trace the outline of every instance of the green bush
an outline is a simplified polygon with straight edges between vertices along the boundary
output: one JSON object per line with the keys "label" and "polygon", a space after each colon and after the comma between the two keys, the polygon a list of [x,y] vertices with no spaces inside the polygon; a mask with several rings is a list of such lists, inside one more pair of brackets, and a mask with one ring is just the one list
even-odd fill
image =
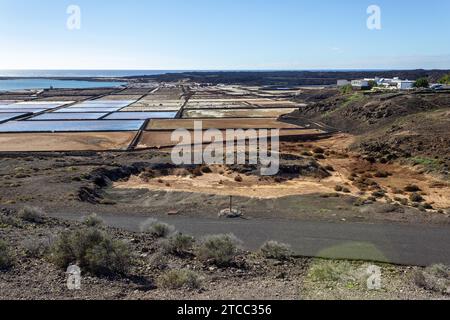
{"label": "green bush", "polygon": [[88,228],[64,233],[61,235],[52,249],[52,259],[60,268],[66,268],[70,265],[75,263],[83,269],[95,275],[103,276],[122,275],[127,273],[132,264],[132,255],[127,245],[120,241],[111,239],[108,235],[94,228]]}
{"label": "green bush", "polygon": [[104,223],[103,219],[102,219],[95,214],[93,214],[88,216],[83,219],[83,224],[89,227],[98,227],[104,224]]}
{"label": "green bush", "polygon": [[192,271],[188,270],[171,270],[162,275],[158,280],[158,284],[163,288],[168,289],[172,289],[172,290],[185,288],[190,290],[197,289],[201,288],[201,280],[200,276],[196,273]]}
{"label": "green bush", "polygon": [[418,78],[414,84],[414,87],[417,88],[429,88],[429,82],[427,78],[419,78],[419,80]]}
{"label": "green bush", "polygon": [[12,267],[13,263],[13,258],[11,254],[11,252],[6,242],[0,240],[0,270],[6,270]]}
{"label": "green bush", "polygon": [[41,209],[33,207],[24,207],[24,208],[20,210],[18,214],[20,218],[24,221],[36,224],[40,224],[44,223],[44,220],[45,214]]}
{"label": "green bush", "polygon": [[274,241],[267,241],[260,249],[260,251],[265,258],[280,260],[280,261],[289,259],[292,255],[293,254],[291,250],[289,245],[282,243],[281,243]]}
{"label": "green bush", "polygon": [[344,94],[348,94],[353,92],[353,88],[351,84],[347,84],[349,85],[346,85],[340,88],[341,93]]}
{"label": "green bush", "polygon": [[377,87],[378,87],[378,83],[377,82],[373,80],[369,80],[368,82],[369,86],[369,88],[372,88],[370,89]]}
{"label": "green bush", "polygon": [[439,80],[439,83],[442,84],[446,85],[450,85],[450,74],[448,74],[446,75]]}
{"label": "green bush", "polygon": [[181,255],[185,254],[191,250],[192,250],[195,240],[192,236],[186,235],[180,234],[182,233],[178,233],[167,239],[163,244],[163,248],[165,252],[176,255]]}
{"label": "green bush", "polygon": [[166,238],[173,234],[175,232],[175,228],[172,226],[154,219],[149,219],[143,223],[141,227],[141,231],[149,234],[154,237],[159,238]]}
{"label": "green bush", "polygon": [[343,261],[337,261],[319,260],[310,267],[309,275],[314,281],[323,282],[337,282],[347,277],[351,269],[350,263]]}
{"label": "green bush", "polygon": [[198,248],[197,253],[198,257],[201,261],[206,262],[212,263],[218,266],[222,267],[231,265],[235,258],[238,253],[238,247],[240,242],[232,233],[227,235],[213,235],[205,237]]}

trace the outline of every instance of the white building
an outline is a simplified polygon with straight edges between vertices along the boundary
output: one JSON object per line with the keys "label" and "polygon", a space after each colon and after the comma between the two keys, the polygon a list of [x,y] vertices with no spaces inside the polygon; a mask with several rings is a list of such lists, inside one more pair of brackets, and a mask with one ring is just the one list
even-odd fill
{"label": "white building", "polygon": [[350,81],[346,80],[338,80],[337,82],[337,86],[340,87],[344,87],[350,84]]}
{"label": "white building", "polygon": [[377,85],[380,86],[391,86],[392,84],[392,79],[380,78],[377,81]]}
{"label": "white building", "polygon": [[410,90],[414,88],[415,81],[405,80],[395,79],[391,82],[396,85],[399,90]]}
{"label": "white building", "polygon": [[[410,90],[414,88],[414,81],[406,80],[402,80],[398,77],[390,78],[377,78],[379,77],[370,80],[374,80],[377,84],[378,86],[387,88],[403,90]],[[370,79],[365,79],[368,80]]]}
{"label": "white building", "polygon": [[[354,88],[361,89],[366,89],[370,87],[369,85],[372,81],[377,83],[377,86],[387,88],[385,89],[400,90],[410,90],[414,88],[415,81],[403,80],[398,77],[390,78],[382,78],[376,77],[374,78],[369,78],[358,80],[351,80],[351,84]],[[340,82],[346,80],[338,80],[338,87]]]}
{"label": "white building", "polygon": [[367,80],[352,80],[351,83],[352,87],[360,89],[365,88],[369,88],[369,81]]}

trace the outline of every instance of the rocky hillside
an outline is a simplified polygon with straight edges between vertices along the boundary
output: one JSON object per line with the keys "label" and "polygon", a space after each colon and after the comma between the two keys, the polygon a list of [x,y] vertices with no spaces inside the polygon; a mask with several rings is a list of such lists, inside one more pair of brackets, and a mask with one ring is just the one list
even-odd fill
{"label": "rocky hillside", "polygon": [[388,93],[380,94],[356,92],[348,95],[337,95],[310,105],[290,115],[292,117],[299,117],[322,122],[344,132],[355,134],[358,138],[354,147],[360,150],[376,160],[387,161],[397,158],[403,158],[424,166],[431,170],[447,175],[450,163],[450,93],[446,92],[440,93],[418,92],[414,93]]}

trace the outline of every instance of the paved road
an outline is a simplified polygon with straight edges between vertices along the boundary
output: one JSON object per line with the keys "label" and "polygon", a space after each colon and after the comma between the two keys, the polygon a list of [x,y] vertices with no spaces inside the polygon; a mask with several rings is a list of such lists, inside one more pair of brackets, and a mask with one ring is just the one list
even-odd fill
{"label": "paved road", "polygon": [[[266,240],[275,240],[290,244],[295,252],[300,255],[316,257],[358,259],[399,264],[425,266],[437,263],[442,263],[450,265],[450,227],[430,227],[384,224],[309,222],[295,220],[273,219],[253,219],[249,220],[233,219],[197,218],[177,216],[165,216],[157,219],[175,226],[181,232],[199,237],[209,234],[232,233],[243,241],[243,247],[250,250],[254,250],[260,247]],[[112,215],[101,215],[108,225],[132,231],[138,231],[140,226],[147,218],[142,216],[130,215]],[[67,219],[80,219],[77,215],[57,215]]]}

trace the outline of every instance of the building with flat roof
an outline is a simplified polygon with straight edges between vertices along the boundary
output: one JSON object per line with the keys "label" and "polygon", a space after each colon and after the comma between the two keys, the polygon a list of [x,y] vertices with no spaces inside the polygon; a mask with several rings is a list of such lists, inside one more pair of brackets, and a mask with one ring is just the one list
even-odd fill
{"label": "building with flat roof", "polygon": [[340,87],[344,87],[350,84],[351,84],[351,82],[347,80],[338,80],[337,82],[337,86]]}
{"label": "building with flat roof", "polygon": [[415,81],[405,80],[394,80],[393,83],[396,84],[398,89],[401,90],[409,90],[414,89],[414,87]]}
{"label": "building with flat roof", "polygon": [[360,79],[362,80],[352,80],[351,83],[352,87],[358,89],[363,90],[361,89],[366,89],[370,88],[369,83],[369,81],[364,79]]}

